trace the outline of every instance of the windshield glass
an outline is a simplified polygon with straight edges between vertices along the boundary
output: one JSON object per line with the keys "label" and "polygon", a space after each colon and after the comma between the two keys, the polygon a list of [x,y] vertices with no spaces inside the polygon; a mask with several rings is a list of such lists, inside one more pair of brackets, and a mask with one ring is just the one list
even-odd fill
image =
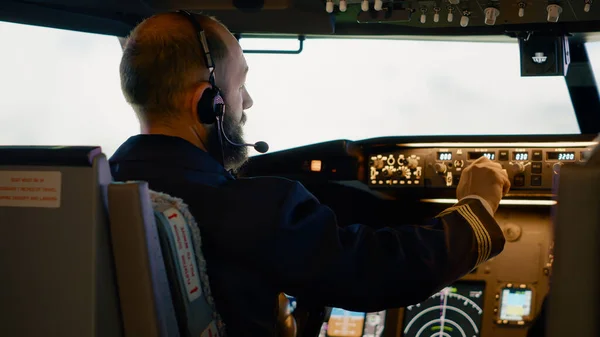
{"label": "windshield glass", "polygon": [[[308,39],[300,55],[246,54],[250,69],[247,86],[255,105],[247,111],[246,137],[247,141],[266,140],[273,151],[341,138],[355,140],[382,136],[415,135],[526,134],[557,134],[580,133],[563,77],[521,78],[518,45],[514,43],[486,43],[345,39]],[[118,70],[122,48],[115,37],[0,22],[0,37],[3,47],[0,56],[0,89],[3,93],[0,102],[0,145],[101,145],[109,157],[126,138],[139,132],[137,120],[121,94]],[[281,48],[281,40],[241,39],[244,48]],[[298,41],[286,41],[286,47]]]}

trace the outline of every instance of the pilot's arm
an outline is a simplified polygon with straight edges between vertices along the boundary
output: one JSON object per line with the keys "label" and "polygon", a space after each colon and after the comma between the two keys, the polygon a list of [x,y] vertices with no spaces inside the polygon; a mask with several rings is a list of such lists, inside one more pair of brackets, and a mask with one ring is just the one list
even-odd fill
{"label": "pilot's arm", "polygon": [[503,194],[508,191],[509,183],[505,172],[487,159],[481,159],[464,171],[457,192],[461,201],[442,212],[422,226],[404,226],[376,230],[359,224],[343,228],[338,226],[333,211],[320,203],[301,184],[296,184],[289,192],[283,206],[283,224],[278,228],[276,248],[273,267],[280,287],[287,293],[322,305],[339,307],[359,311],[376,311],[418,303],[458,279],[503,250],[505,240],[501,230],[492,215],[496,210]]}

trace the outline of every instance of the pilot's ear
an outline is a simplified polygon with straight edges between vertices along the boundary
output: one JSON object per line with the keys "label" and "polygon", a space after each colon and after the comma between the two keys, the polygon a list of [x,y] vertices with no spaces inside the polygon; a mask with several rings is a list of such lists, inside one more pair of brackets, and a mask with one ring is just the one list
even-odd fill
{"label": "pilot's ear", "polygon": [[207,89],[208,89],[212,86],[207,82],[202,82],[194,89],[192,97],[191,108],[188,112],[192,115],[191,118],[199,122],[199,113],[198,109],[199,103],[205,93]]}

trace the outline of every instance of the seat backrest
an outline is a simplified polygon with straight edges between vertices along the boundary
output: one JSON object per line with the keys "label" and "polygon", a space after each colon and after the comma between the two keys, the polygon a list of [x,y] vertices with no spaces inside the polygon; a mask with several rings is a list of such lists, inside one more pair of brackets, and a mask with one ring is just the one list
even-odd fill
{"label": "seat backrest", "polygon": [[114,251],[121,301],[126,336],[165,337],[186,336],[224,336],[222,321],[215,309],[206,272],[206,264],[201,248],[201,240],[199,228],[182,200],[160,193],[149,190],[146,182],[126,182],[124,183],[112,183],[109,188],[109,202]]}
{"label": "seat backrest", "polygon": [[118,299],[112,260],[106,210],[106,187],[112,181],[108,164],[99,147],[0,147],[0,336],[119,337],[122,333]]}

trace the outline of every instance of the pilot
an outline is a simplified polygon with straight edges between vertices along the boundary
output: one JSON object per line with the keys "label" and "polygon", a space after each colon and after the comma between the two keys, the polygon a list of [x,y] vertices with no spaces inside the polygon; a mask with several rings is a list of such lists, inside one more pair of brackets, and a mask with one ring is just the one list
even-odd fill
{"label": "pilot", "polygon": [[[497,163],[481,158],[465,169],[457,189],[459,202],[424,223],[376,230],[360,224],[343,228],[338,226],[334,212],[320,202],[298,182],[277,177],[237,178],[228,171],[238,169],[247,159],[247,149],[224,140],[221,145],[218,124],[210,121],[214,105],[205,103],[218,87],[226,105],[222,130],[231,142],[243,143],[243,126],[246,119],[245,111],[254,104],[245,86],[248,67],[240,45],[226,27],[211,17],[199,15],[191,17],[178,12],[158,14],[141,22],[131,33],[124,47],[120,68],[122,92],[140,120],[141,132],[125,141],[110,159],[112,175],[117,181],[138,180],[148,181],[150,188],[183,199],[200,226],[210,283],[217,308],[231,336],[275,336],[278,294],[284,292],[312,305],[334,306],[356,311],[371,312],[418,303],[461,277],[502,251],[505,243],[503,234],[493,215],[510,184],[506,174]],[[198,25],[204,30],[210,54],[215,63],[213,86],[197,29],[192,22],[194,17]],[[409,212],[399,204],[398,213]]]}

